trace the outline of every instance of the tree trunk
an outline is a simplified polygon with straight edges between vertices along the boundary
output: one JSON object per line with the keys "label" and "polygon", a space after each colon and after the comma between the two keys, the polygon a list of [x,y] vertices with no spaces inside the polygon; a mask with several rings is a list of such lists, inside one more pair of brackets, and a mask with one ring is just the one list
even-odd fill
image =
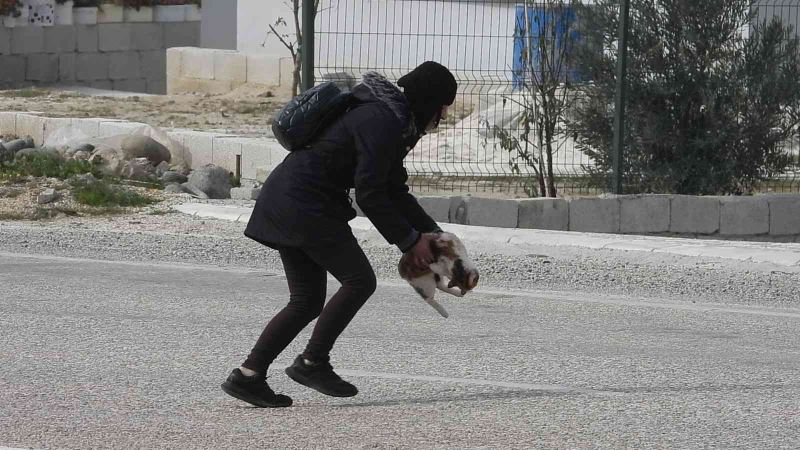
{"label": "tree trunk", "polygon": [[554,153],[553,146],[555,123],[547,123],[545,132],[546,136],[546,153],[547,175],[547,196],[555,198],[557,195],[554,178],[553,163],[553,155]]}
{"label": "tree trunk", "polygon": [[299,52],[294,55],[294,66],[292,86],[292,97],[297,96],[301,80],[302,60],[300,52]]}

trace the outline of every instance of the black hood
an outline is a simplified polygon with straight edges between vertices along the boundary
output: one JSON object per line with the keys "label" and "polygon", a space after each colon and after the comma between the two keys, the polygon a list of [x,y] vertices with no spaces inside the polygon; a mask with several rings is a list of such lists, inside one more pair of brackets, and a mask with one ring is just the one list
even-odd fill
{"label": "black hood", "polygon": [[363,77],[362,82],[353,88],[351,92],[355,98],[362,102],[373,102],[377,101],[382,103],[389,107],[389,108],[401,122],[403,130],[403,137],[407,139],[414,138],[418,138],[417,133],[417,129],[409,103],[405,95],[401,90],[382,75],[376,72],[367,72]]}

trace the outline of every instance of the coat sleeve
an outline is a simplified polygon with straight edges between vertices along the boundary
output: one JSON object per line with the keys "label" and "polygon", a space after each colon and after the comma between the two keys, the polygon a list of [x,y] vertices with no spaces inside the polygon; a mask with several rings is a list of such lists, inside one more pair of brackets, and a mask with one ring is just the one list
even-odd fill
{"label": "coat sleeve", "polygon": [[349,119],[345,123],[352,136],[356,152],[356,163],[354,180],[356,199],[358,205],[385,239],[390,243],[395,245],[404,253],[411,249],[420,238],[420,232],[415,230],[390,197],[390,178],[393,162],[402,144],[400,126],[397,120],[381,109],[365,107],[351,111]]}
{"label": "coat sleeve", "polygon": [[442,231],[438,224],[429,216],[419,204],[417,200],[411,193],[407,184],[408,176],[406,169],[403,166],[401,161],[395,164],[390,179],[390,196],[393,202],[414,228],[423,233],[438,232]]}

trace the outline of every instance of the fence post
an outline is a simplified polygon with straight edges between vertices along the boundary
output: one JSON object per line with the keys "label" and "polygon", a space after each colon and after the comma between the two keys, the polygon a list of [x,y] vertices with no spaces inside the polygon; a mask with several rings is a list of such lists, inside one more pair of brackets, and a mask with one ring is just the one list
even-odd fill
{"label": "fence post", "polygon": [[302,70],[301,79],[301,92],[310,89],[314,84],[314,21],[316,12],[315,7],[315,0],[302,0],[302,28],[301,59]]}
{"label": "fence post", "polygon": [[623,194],[622,177],[622,164],[624,140],[625,110],[625,99],[627,64],[627,46],[629,19],[630,0],[620,0],[620,15],[618,31],[618,49],[616,83],[615,108],[614,129],[612,155],[612,192],[615,194]]}

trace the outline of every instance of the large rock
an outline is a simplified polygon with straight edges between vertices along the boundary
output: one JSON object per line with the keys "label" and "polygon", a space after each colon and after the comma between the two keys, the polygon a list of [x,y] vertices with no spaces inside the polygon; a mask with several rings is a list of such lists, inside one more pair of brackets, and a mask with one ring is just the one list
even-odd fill
{"label": "large rock", "polygon": [[39,147],[35,148],[27,148],[17,151],[15,155],[15,159],[20,159],[38,156],[43,156],[54,159],[62,159],[61,154],[56,150],[51,148],[45,147]]}
{"label": "large rock", "polygon": [[182,184],[177,183],[170,183],[165,187],[164,192],[167,193],[177,194],[186,193],[181,185]]}
{"label": "large rock", "polygon": [[203,199],[207,199],[210,197],[206,193],[199,189],[186,182],[180,185],[184,192],[192,195],[198,198]]}
{"label": "large rock", "polygon": [[103,147],[94,151],[89,161],[99,164],[102,171],[105,175],[120,176],[125,161],[123,153],[120,150],[109,147]]}
{"label": "large rock", "polygon": [[77,145],[79,146],[70,147],[65,151],[65,155],[70,156],[76,155],[79,152],[84,152],[90,154],[96,149],[92,144],[88,144]]}
{"label": "large rock", "polygon": [[164,175],[163,174],[169,171],[169,164],[167,161],[163,161],[157,165],[155,169],[155,175],[160,178]]}
{"label": "large rock", "polygon": [[14,153],[9,150],[5,147],[4,143],[0,142],[0,163],[4,162],[5,161],[12,160],[14,157]]}
{"label": "large rock", "polygon": [[155,170],[147,158],[141,157],[143,158],[135,158],[124,163],[121,172],[121,176],[131,179],[141,179],[148,178]]}
{"label": "large rock", "polygon": [[6,150],[7,150],[13,154],[23,149],[34,148],[35,146],[33,139],[28,135],[25,139],[18,139],[7,142],[3,144]]}
{"label": "large rock", "polygon": [[171,159],[171,155],[168,149],[158,142],[148,136],[136,135],[132,135],[123,139],[121,146],[124,155],[126,159],[142,158],[146,158],[151,162],[153,166],[157,166],[164,161],[169,162]]}
{"label": "large rock", "polygon": [[188,185],[193,187],[206,194],[209,198],[218,199],[230,198],[230,191],[232,187],[230,183],[230,173],[224,168],[210,164],[194,170],[188,178]]}
{"label": "large rock", "polygon": [[185,183],[188,179],[188,177],[180,173],[173,171],[165,171],[161,176],[161,181],[165,183],[179,183],[177,184]]}

